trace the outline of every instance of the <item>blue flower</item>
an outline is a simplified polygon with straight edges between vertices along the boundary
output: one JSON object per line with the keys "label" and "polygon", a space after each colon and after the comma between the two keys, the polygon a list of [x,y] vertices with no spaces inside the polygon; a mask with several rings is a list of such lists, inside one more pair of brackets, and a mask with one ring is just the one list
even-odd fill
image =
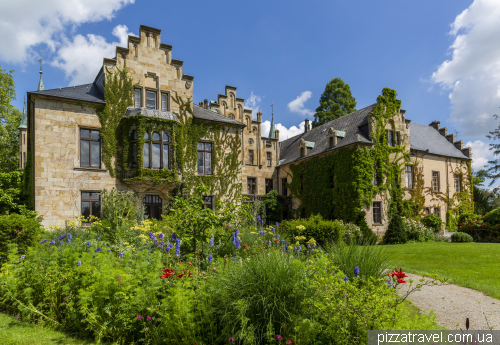
{"label": "blue flower", "polygon": [[91,242],[89,242],[87,243],[88,249],[91,245]]}
{"label": "blue flower", "polygon": [[213,246],[214,242],[214,236],[212,235],[209,242],[209,246]]}
{"label": "blue flower", "polygon": [[260,223],[261,219],[261,216],[259,215],[258,214],[257,219]]}
{"label": "blue flower", "polygon": [[175,241],[176,239],[176,235],[174,231],[172,234],[172,241]]}
{"label": "blue flower", "polygon": [[359,277],[359,268],[357,265],[354,269],[354,271],[355,277]]}
{"label": "blue flower", "polygon": [[165,243],[166,242],[162,241],[159,243],[163,246]]}
{"label": "blue flower", "polygon": [[97,241],[100,241],[100,237],[99,238],[98,236]]}
{"label": "blue flower", "polygon": [[268,243],[269,247],[272,245],[271,241],[269,239]]}
{"label": "blue flower", "polygon": [[81,262],[80,260],[77,262],[77,266],[81,266]]}
{"label": "blue flower", "polygon": [[272,233],[275,234],[275,230],[273,226],[272,231]]}
{"label": "blue flower", "polygon": [[53,240],[48,244],[51,245],[55,245],[55,240]]}
{"label": "blue flower", "polygon": [[209,263],[212,263],[213,257],[213,255],[211,254],[209,254],[208,259]]}
{"label": "blue flower", "polygon": [[159,235],[159,239],[163,239],[164,236],[161,232]]}
{"label": "blue flower", "polygon": [[391,288],[395,286],[394,285],[392,279],[388,279],[387,283],[389,288],[390,286]]}
{"label": "blue flower", "polygon": [[260,235],[264,235],[264,231],[262,229],[260,232]]}
{"label": "blue flower", "polygon": [[239,249],[240,247],[240,243],[239,239],[236,239],[236,241],[235,245],[236,249]]}
{"label": "blue flower", "polygon": [[150,239],[155,239],[155,235],[151,232],[149,234]]}
{"label": "blue flower", "polygon": [[172,247],[172,243],[167,243],[167,245],[165,249],[168,253]]}
{"label": "blue flower", "polygon": [[302,250],[301,245],[298,245],[297,250],[299,252],[303,251]]}
{"label": "blue flower", "polygon": [[64,244],[63,243],[63,241],[60,241],[60,245]]}
{"label": "blue flower", "polygon": [[109,249],[107,249],[107,252],[111,252],[111,250]]}
{"label": "blue flower", "polygon": [[68,239],[71,239],[72,238],[72,234],[70,233],[68,233]]}
{"label": "blue flower", "polygon": [[279,225],[279,223],[277,221],[276,224],[277,228]]}
{"label": "blue flower", "polygon": [[346,275],[344,279],[345,282],[349,281],[349,279]]}
{"label": "blue flower", "polygon": [[176,256],[180,258],[180,252],[181,242],[179,238],[176,238],[176,248],[175,252]]}
{"label": "blue flower", "polygon": [[158,244],[158,240],[155,240],[154,243],[156,246]]}
{"label": "blue flower", "polygon": [[123,252],[120,252],[119,256],[122,258],[123,258],[124,254]]}
{"label": "blue flower", "polygon": [[67,243],[70,244],[71,242],[70,238],[69,240],[68,238]]}
{"label": "blue flower", "polygon": [[25,255],[23,255],[22,254],[21,259],[25,259]]}
{"label": "blue flower", "polygon": [[279,242],[280,239],[280,235],[278,233],[277,238]]}
{"label": "blue flower", "polygon": [[235,229],[235,234],[238,235],[239,233],[239,229]]}
{"label": "blue flower", "polygon": [[237,262],[237,258],[236,257],[232,257],[233,261],[236,262]]}
{"label": "blue flower", "polygon": [[46,242],[48,240],[46,239],[43,240],[39,243],[43,243],[42,244]]}
{"label": "blue flower", "polygon": [[236,235],[234,232],[232,235],[232,242],[234,246],[236,243]]}
{"label": "blue flower", "polygon": [[59,236],[58,241],[60,241],[66,237],[66,234],[61,234],[63,235]]}
{"label": "blue flower", "polygon": [[311,249],[311,245],[309,244],[307,244],[307,248],[310,249]]}

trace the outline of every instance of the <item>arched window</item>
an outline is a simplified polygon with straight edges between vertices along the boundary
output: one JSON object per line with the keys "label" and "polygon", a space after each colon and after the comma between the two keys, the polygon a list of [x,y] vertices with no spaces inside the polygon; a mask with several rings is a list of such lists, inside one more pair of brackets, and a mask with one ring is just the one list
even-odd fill
{"label": "arched window", "polygon": [[25,166],[26,162],[26,154],[27,153],[23,152],[23,168]]}
{"label": "arched window", "polygon": [[245,121],[246,119],[247,126],[249,130],[250,131],[251,131],[250,124],[250,117],[248,116],[246,116]]}
{"label": "arched window", "polygon": [[221,102],[222,109],[221,112],[222,115],[226,115],[226,109],[227,105],[226,102]]}
{"label": "arched window", "polygon": [[238,118],[241,122],[243,119],[243,109],[241,105],[238,105]]}
{"label": "arched window", "polygon": [[230,93],[230,108],[234,108],[235,106],[235,97],[234,93]]}
{"label": "arched window", "polygon": [[[144,136],[143,157],[143,167],[150,169],[161,169],[163,168],[168,169],[170,166],[169,154],[170,140],[168,133],[152,132],[153,133],[146,132]],[[134,146],[132,149],[134,153]]]}
{"label": "arched window", "polygon": [[233,120],[235,119],[235,116],[232,114],[231,115],[230,113],[229,118]]}

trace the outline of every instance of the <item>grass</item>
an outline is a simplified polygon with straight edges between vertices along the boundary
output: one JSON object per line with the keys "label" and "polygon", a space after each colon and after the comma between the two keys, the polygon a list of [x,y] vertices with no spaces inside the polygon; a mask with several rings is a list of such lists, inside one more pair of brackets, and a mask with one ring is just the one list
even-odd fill
{"label": "grass", "polygon": [[458,285],[481,291],[494,298],[500,299],[500,244],[488,243],[460,243],[438,242],[427,242],[423,243],[410,243],[402,245],[385,245],[386,253],[390,255],[390,261],[394,267],[402,267],[406,271],[417,274],[437,274],[438,278],[443,278]]}
{"label": "grass", "polygon": [[94,344],[94,342],[87,341],[73,338],[64,333],[25,322],[20,321],[15,318],[2,313],[0,313],[0,341],[2,345],[50,345],[54,344],[61,345],[73,345]]}

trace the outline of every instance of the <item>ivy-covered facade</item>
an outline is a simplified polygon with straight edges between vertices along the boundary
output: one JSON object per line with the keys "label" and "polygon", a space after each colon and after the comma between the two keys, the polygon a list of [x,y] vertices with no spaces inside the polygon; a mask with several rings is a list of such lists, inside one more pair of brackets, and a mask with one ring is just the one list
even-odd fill
{"label": "ivy-covered facade", "polygon": [[262,115],[259,111],[253,119],[251,110],[244,108],[244,99],[238,97],[236,87],[228,86],[211,101],[193,102],[194,77],[184,73],[184,63],[173,58],[172,46],[161,43],[161,30],[141,25],[138,37],[129,36],[126,47],[116,47],[116,58],[104,58],[102,67],[88,84],[58,89],[40,89],[27,95],[26,127],[19,130],[26,142],[21,141],[20,153],[26,155],[25,186],[34,210],[44,217],[44,226],[61,225],[65,220],[81,214],[100,216],[100,192],[105,189],[131,190],[137,194],[138,206],[144,206],[147,217],[159,218],[173,194],[190,192],[196,185],[206,185],[205,207],[216,208],[218,199],[236,202],[244,195],[252,201],[274,189],[282,195],[282,218],[310,216],[314,214],[357,222],[364,217],[371,228],[383,232],[392,213],[411,215],[437,212],[452,227],[456,215],[472,209],[470,177],[470,149],[463,149],[461,142],[434,123],[429,126],[416,125],[407,119],[394,90],[385,88],[375,104],[310,130],[307,119],[304,133],[281,142],[271,113],[270,133],[262,133]]}

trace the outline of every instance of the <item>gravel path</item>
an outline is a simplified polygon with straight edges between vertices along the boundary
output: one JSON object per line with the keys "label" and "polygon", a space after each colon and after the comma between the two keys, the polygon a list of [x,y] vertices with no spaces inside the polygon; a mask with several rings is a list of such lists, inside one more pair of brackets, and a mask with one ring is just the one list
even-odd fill
{"label": "gravel path", "polygon": [[[437,323],[453,330],[458,329],[465,329],[465,320],[469,317],[470,329],[475,330],[486,330],[491,329],[496,330],[500,330],[500,300],[487,296],[479,291],[451,284],[444,284],[439,286],[430,285],[422,287],[420,291],[415,291],[407,298],[415,305],[426,312],[433,310],[437,318]],[[413,286],[422,277],[412,274],[407,274],[409,278],[414,280]],[[403,295],[406,290],[403,283],[399,293]]]}

